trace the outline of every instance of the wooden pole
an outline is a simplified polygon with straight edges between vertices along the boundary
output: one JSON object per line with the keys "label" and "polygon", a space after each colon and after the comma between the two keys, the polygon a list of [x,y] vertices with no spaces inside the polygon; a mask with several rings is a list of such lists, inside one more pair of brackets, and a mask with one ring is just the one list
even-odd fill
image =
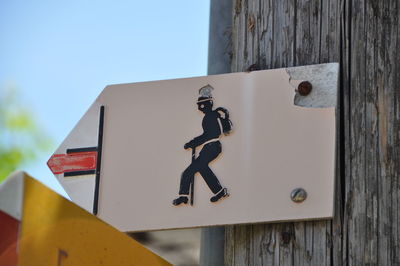
{"label": "wooden pole", "polygon": [[232,55],[231,72],[243,71],[255,63],[262,69],[331,62],[341,62],[341,74],[338,113],[337,177],[336,181],[335,218],[330,221],[321,221],[269,224],[228,226],[225,231],[225,265],[400,265],[400,92],[399,85],[400,78],[399,1],[386,0],[233,0],[232,21]]}

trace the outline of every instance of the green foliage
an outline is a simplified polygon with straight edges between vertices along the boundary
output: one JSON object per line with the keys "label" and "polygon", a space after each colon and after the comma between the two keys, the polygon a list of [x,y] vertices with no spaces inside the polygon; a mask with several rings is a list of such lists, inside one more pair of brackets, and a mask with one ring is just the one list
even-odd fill
{"label": "green foliage", "polygon": [[48,150],[52,147],[52,143],[49,138],[44,134],[43,130],[38,127],[32,114],[28,109],[20,103],[16,89],[12,88],[8,89],[0,89],[0,182],[6,178],[11,172],[24,165],[35,161],[41,153]]}

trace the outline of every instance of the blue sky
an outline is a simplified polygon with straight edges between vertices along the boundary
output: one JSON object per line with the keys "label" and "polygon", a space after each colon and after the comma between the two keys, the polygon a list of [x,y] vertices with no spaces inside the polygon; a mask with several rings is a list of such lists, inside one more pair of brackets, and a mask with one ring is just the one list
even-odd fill
{"label": "blue sky", "polygon": [[[57,1],[1,0],[0,8],[0,86],[17,86],[21,95],[21,102],[31,109],[37,120],[54,142],[54,149],[60,144],[104,87],[111,84],[178,78],[206,75],[207,65],[209,10],[209,1],[85,1],[81,0]],[[52,153],[51,151],[32,164],[22,169],[62,194],[62,189],[46,166],[46,162]]]}

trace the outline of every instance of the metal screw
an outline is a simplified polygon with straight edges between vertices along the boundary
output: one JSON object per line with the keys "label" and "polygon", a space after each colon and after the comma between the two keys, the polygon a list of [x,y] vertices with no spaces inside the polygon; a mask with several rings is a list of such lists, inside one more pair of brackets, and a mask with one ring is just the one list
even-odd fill
{"label": "metal screw", "polygon": [[307,192],[302,188],[296,188],[291,192],[290,196],[293,202],[300,203],[307,199]]}
{"label": "metal screw", "polygon": [[311,93],[312,88],[312,84],[308,81],[302,81],[298,86],[297,92],[298,91],[300,95],[305,96],[306,96]]}

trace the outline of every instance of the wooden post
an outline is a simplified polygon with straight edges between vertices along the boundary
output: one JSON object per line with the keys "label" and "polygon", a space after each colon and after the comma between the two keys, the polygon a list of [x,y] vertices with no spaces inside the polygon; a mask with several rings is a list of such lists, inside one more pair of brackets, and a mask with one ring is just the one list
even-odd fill
{"label": "wooden post", "polygon": [[270,224],[229,226],[225,231],[225,265],[400,265],[400,94],[399,85],[400,78],[399,1],[389,0],[376,1],[368,0],[233,0],[232,21],[232,55],[231,72],[243,71],[255,63],[262,69],[331,62],[341,62],[341,72],[338,114],[338,129],[336,197],[336,213],[333,221],[322,221]]}

